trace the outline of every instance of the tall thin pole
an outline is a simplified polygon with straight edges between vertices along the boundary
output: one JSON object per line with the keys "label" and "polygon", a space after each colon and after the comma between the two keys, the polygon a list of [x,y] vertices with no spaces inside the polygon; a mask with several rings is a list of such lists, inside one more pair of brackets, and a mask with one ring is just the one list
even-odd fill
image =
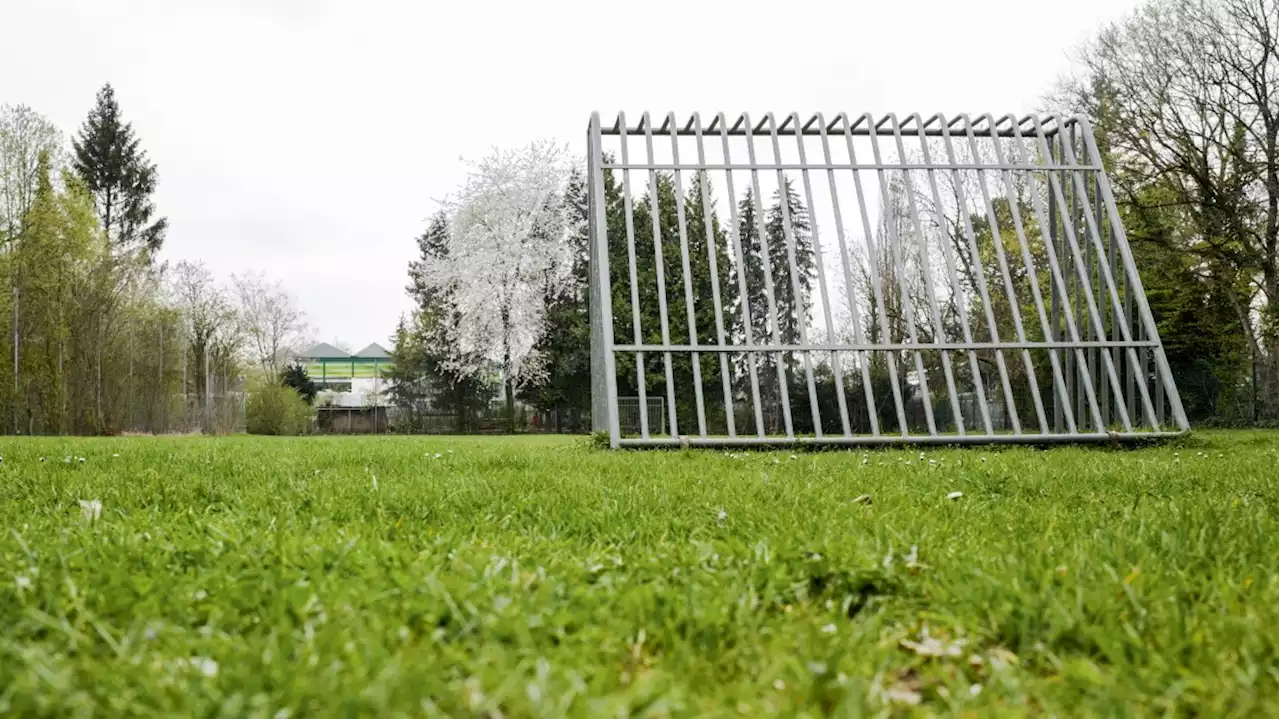
{"label": "tall thin pole", "polygon": [[20,388],[19,373],[20,347],[19,313],[20,291],[15,278],[12,290],[13,302],[12,325],[12,346],[13,396],[12,426],[14,432],[19,432],[20,415],[19,410],[19,394]]}

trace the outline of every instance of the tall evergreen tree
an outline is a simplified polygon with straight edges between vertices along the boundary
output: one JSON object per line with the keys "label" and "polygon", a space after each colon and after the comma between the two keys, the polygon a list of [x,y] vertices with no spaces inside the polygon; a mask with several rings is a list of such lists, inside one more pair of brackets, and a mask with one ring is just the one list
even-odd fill
{"label": "tall evergreen tree", "polygon": [[[815,264],[808,212],[788,178],[761,219],[750,188],[739,204],[739,232],[744,256],[742,260],[749,294],[745,301],[750,314],[752,337],[757,344],[775,344],[773,329],[776,324],[781,344],[799,344],[800,327],[809,320],[810,293],[815,272]],[[779,427],[781,393],[776,374],[777,358],[769,353],[756,356],[756,366],[760,384],[761,400],[766,410],[767,431],[774,431]],[[794,384],[792,375],[795,358],[788,355],[784,363],[788,385]],[[798,287],[792,285],[788,246],[793,247]],[[771,315],[766,285],[766,255],[773,295],[773,311]],[[763,218],[764,236],[759,232]],[[746,378],[745,372],[739,372],[739,378]],[[793,405],[797,398],[791,397]]]}
{"label": "tall evergreen tree", "polygon": [[[775,302],[781,339],[783,344],[799,344],[801,327],[808,324],[811,304],[810,296],[815,273],[815,261],[808,212],[788,177],[777,194],[766,218],[766,229],[773,275]],[[789,259],[789,245],[793,246],[796,269],[796,285],[791,282]]]}
{"label": "tall evergreen tree", "polygon": [[546,321],[543,333],[535,346],[535,351],[541,355],[547,369],[545,376],[521,389],[521,398],[542,411],[554,410],[557,414],[558,429],[578,430],[590,403],[590,325],[587,300],[588,293],[589,233],[588,201],[585,175],[575,168],[567,181],[564,196],[566,223],[572,228],[568,234],[571,256],[571,280],[560,286],[549,283],[544,297]]}
{"label": "tall evergreen tree", "polygon": [[92,195],[100,223],[113,247],[122,252],[141,250],[151,257],[163,244],[168,224],[165,217],[154,218],[155,208],[152,197],[158,182],[156,166],[150,162],[135,135],[131,124],[123,121],[113,88],[108,83],[98,92],[96,102],[73,142],[74,156],[73,166]]}
{"label": "tall evergreen tree", "polygon": [[457,349],[449,340],[449,325],[459,320],[451,301],[450,288],[436,286],[426,280],[431,263],[443,261],[448,255],[449,224],[445,212],[439,212],[430,219],[427,229],[417,239],[419,257],[409,263],[410,284],[405,289],[416,305],[408,322],[401,319],[394,342],[388,392],[394,404],[407,410],[406,430],[424,432],[427,415],[437,412],[453,414],[455,431],[463,432],[473,430],[471,422],[477,410],[488,404],[493,395],[492,387],[482,374],[458,375],[453,368],[461,364]]}

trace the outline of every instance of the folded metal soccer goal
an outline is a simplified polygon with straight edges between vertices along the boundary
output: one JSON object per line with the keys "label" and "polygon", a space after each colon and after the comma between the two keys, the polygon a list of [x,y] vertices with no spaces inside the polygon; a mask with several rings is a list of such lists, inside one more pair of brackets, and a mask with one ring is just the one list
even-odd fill
{"label": "folded metal soccer goal", "polygon": [[[592,417],[595,430],[608,432],[612,446],[1061,442],[1120,441],[1179,435],[1189,429],[1095,139],[1085,118],[1053,116],[848,116],[652,116],[646,113],[636,121],[619,114],[609,125],[593,114],[588,131]],[[664,417],[638,410],[658,396]],[[620,397],[631,403],[620,421]]]}

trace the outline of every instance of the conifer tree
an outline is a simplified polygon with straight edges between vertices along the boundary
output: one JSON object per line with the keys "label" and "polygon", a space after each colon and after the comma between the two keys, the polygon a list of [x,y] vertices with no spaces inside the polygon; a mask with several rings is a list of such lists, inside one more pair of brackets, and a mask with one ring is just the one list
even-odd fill
{"label": "conifer tree", "polygon": [[92,195],[100,224],[116,252],[144,251],[148,257],[154,255],[163,245],[168,224],[165,217],[154,218],[155,208],[152,198],[157,186],[158,178],[156,167],[148,158],[133,130],[131,123],[124,122],[112,87],[108,83],[98,92],[96,102],[73,142],[74,155],[73,166]]}

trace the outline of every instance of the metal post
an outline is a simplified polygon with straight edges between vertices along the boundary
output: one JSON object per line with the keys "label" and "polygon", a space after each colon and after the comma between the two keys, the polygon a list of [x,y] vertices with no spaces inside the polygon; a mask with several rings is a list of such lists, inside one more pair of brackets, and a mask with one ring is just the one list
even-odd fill
{"label": "metal post", "polygon": [[590,289],[592,396],[592,413],[593,431],[608,431],[611,446],[616,448],[620,439],[617,405],[617,381],[613,348],[613,319],[609,270],[609,259],[604,182],[602,167],[601,126],[599,113],[592,113],[588,134],[588,165],[589,199]]}

